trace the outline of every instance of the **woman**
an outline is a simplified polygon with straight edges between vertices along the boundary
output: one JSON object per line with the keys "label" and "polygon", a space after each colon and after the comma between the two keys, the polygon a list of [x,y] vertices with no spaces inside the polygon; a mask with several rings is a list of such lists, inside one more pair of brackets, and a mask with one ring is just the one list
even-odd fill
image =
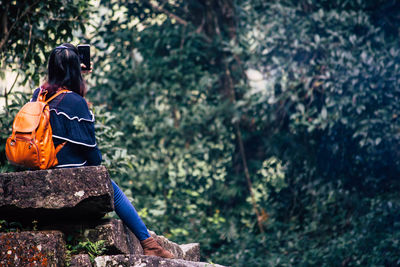
{"label": "woman", "polygon": [[[54,145],[65,144],[57,155],[58,164],[56,168],[89,166],[100,165],[102,158],[96,143],[94,127],[94,117],[88,106],[84,97],[86,93],[86,85],[81,74],[81,65],[77,48],[71,44],[65,43],[53,50],[50,55],[48,63],[48,74],[47,81],[39,88],[35,90],[31,101],[36,101],[39,94],[46,93],[47,100],[59,90],[66,89],[70,91],[60,94],[49,103],[50,111],[50,123],[52,128]],[[150,236],[146,226],[140,218],[135,209],[114,181],[111,180],[114,192],[114,201],[115,211],[122,220],[139,239],[144,251],[145,255],[159,256],[166,258],[173,258],[173,256],[169,251],[165,250]]]}

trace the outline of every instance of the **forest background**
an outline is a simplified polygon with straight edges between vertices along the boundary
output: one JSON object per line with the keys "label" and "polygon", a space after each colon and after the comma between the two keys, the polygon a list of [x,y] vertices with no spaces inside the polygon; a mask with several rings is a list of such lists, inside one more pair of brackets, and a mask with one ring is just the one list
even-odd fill
{"label": "forest background", "polygon": [[[87,99],[92,102],[95,115],[97,140],[110,173],[131,199],[149,228],[177,243],[200,242],[203,260],[233,266],[400,266],[400,198],[399,194],[400,86],[400,2],[395,0],[187,0],[116,0],[106,1],[64,0],[42,1],[35,0],[17,1],[0,0],[0,47],[3,109],[0,118],[0,166],[2,172],[15,171],[6,160],[3,148],[16,112],[45,77],[47,58],[52,48],[64,42],[92,44],[94,71],[88,78],[89,90]],[[16,80],[8,80],[6,73],[15,73]],[[16,92],[16,87],[23,87],[29,94]]]}

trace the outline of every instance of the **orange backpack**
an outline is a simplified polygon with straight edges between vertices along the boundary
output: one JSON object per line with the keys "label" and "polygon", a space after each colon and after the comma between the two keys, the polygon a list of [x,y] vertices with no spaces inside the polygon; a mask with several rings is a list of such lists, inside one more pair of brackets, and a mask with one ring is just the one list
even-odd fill
{"label": "orange backpack", "polygon": [[66,143],[61,144],[56,148],[55,148],[52,137],[52,129],[50,123],[50,111],[48,103],[62,93],[68,92],[68,90],[63,90],[59,91],[46,101],[45,98],[47,92],[43,92],[40,90],[37,101],[28,103],[23,106],[14,119],[12,134],[7,140],[6,145],[6,155],[9,162],[15,165],[33,169],[47,169],[59,164],[56,155]]}

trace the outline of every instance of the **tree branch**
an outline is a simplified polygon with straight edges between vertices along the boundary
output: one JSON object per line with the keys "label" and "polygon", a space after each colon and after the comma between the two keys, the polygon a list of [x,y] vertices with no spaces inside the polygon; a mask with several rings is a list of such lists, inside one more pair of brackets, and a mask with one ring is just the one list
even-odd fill
{"label": "tree branch", "polygon": [[[3,47],[6,43],[13,29],[19,21],[22,18],[30,12],[32,8],[40,2],[40,0],[35,1],[32,5],[25,9],[23,13],[19,16],[17,14],[17,17],[15,21],[11,26],[9,29],[3,29],[4,35],[1,41],[0,42],[0,52],[3,48]],[[8,14],[6,13],[4,17],[3,15],[3,20],[6,19],[6,21],[3,27],[7,27],[7,18]],[[6,11],[7,13],[8,11],[8,5]]]}
{"label": "tree branch", "polygon": [[2,15],[2,27],[1,29],[3,38],[2,39],[0,43],[0,51],[1,51],[4,44],[9,35],[8,26],[7,24],[8,20],[8,15],[9,3],[7,3],[3,14]]}
{"label": "tree branch", "polygon": [[54,21],[62,21],[75,22],[79,22],[82,20],[79,20],[79,17],[69,18],[60,18],[50,17],[49,20]]}
{"label": "tree branch", "polygon": [[27,49],[23,58],[23,62],[25,62],[26,59],[29,51],[30,43],[31,45],[32,35],[32,29],[33,27],[30,21],[29,17],[28,16],[29,28],[30,28],[29,33],[29,37],[28,42]]}
{"label": "tree branch", "polygon": [[20,74],[19,72],[18,72],[11,87],[9,91],[8,92],[6,86],[4,92],[5,104],[6,110],[8,113],[8,97],[11,92],[13,89],[17,81]]}
{"label": "tree branch", "polygon": [[[242,161],[245,176],[249,192],[251,197],[251,201],[255,215],[256,213],[258,227],[261,233],[264,233],[264,229],[262,224],[263,216],[260,214],[253,190],[252,183],[250,175],[248,168],[247,159],[240,127],[239,122],[234,122],[235,131],[239,147],[239,150]],[[227,80],[225,87],[227,87],[229,100],[233,103],[235,103],[236,99],[233,82],[229,69],[229,66],[226,64],[225,76]]]}
{"label": "tree branch", "polygon": [[[257,224],[259,229],[261,233],[264,233],[264,229],[262,223],[264,217],[260,212],[256,201],[251,179],[248,167],[246,154],[240,127],[239,122],[233,122],[235,129],[236,135],[239,147],[239,151],[242,161],[245,176],[248,188],[251,198],[251,203],[253,207],[254,212],[257,218]],[[224,59],[225,63],[225,82],[224,86],[226,90],[225,92],[232,103],[236,103],[236,98],[234,86],[234,83],[228,63]],[[227,9],[223,12],[224,18],[230,17],[227,20],[229,24],[229,35],[230,39],[237,43],[237,38],[235,28],[233,24],[231,11],[232,7],[230,6],[230,2],[222,2],[220,9]],[[219,35],[221,39],[222,38],[218,20],[214,16],[215,29],[215,33]],[[233,55],[240,69],[242,69],[241,62],[240,58],[236,55]],[[244,73],[242,70],[242,76]]]}
{"label": "tree branch", "polygon": [[188,22],[184,20],[178,16],[167,10],[160,6],[158,6],[149,1],[148,3],[152,6],[152,8],[160,12],[165,14],[172,19],[174,19],[179,23],[185,26],[187,26]]}
{"label": "tree branch", "polygon": [[1,17],[1,34],[2,36],[6,35],[8,31],[7,22],[8,16],[9,2],[7,2],[5,9]]}
{"label": "tree branch", "polygon": [[[163,8],[163,6],[167,3],[165,2],[160,6],[156,5],[149,1],[148,0],[149,6],[150,4],[152,8],[157,11],[165,14],[171,19],[175,19],[178,23],[183,25],[186,26],[189,24],[186,20],[183,19],[169,11]],[[207,36],[207,35],[203,33],[201,36],[209,43],[213,42],[212,41],[212,39]],[[195,32],[198,34],[202,32],[203,28],[203,24],[198,27]]]}
{"label": "tree branch", "polygon": [[239,124],[240,123],[236,122],[234,123],[237,137],[238,138],[239,148],[241,156],[245,174],[246,179],[249,191],[250,191],[251,200],[253,207],[253,209],[256,215],[257,219],[257,224],[259,229],[261,233],[264,233],[264,229],[262,224],[263,218],[265,216],[261,216],[260,212],[259,212],[252,187],[252,184],[247,164],[247,160],[244,147],[241,133],[240,129]]}

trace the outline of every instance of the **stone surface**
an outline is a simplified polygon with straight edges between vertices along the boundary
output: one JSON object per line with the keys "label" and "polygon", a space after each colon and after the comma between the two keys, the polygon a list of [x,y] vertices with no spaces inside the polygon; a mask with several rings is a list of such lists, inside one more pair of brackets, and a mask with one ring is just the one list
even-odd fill
{"label": "stone surface", "polygon": [[92,262],[91,264],[90,258],[88,254],[79,254],[71,257],[71,260],[69,264],[67,265],[70,267],[92,267]]}
{"label": "stone surface", "polygon": [[24,232],[0,233],[0,266],[64,266],[65,258],[65,245],[63,233],[56,231],[36,231],[34,232]]}
{"label": "stone surface", "polygon": [[[13,233],[0,233],[0,267],[7,266],[66,266],[115,266],[164,266],[177,267],[186,266],[192,267],[218,266],[222,265],[200,262],[200,248],[198,243],[179,245],[151,231],[151,236],[164,248],[172,252],[177,259],[166,259],[143,255],[143,250],[138,239],[120,219],[100,219],[108,212],[113,210],[113,192],[108,173],[104,166],[34,171],[0,174],[0,219],[14,220],[31,225],[34,220],[35,229],[40,231]],[[65,250],[65,235],[70,243],[86,240],[93,242],[105,240],[107,256],[99,256],[93,265],[88,254],[73,255],[66,259]]]}
{"label": "stone surface", "polygon": [[158,257],[151,256],[135,255],[115,255],[111,256],[104,256],[96,257],[94,265],[96,267],[149,267],[167,266],[165,267],[223,267],[222,265],[206,263],[207,262],[197,262],[187,261],[179,259],[166,259]]}
{"label": "stone surface", "polygon": [[184,259],[184,254],[180,246],[177,244],[171,241],[170,241],[163,236],[158,236],[155,232],[151,231],[149,231],[152,237],[165,249],[169,251],[173,254],[174,254],[175,258],[180,259]]}
{"label": "stone surface", "polygon": [[103,216],[108,212],[113,210],[113,192],[108,173],[105,167],[101,166],[89,167],[30,171],[0,174],[0,218],[18,220],[22,221],[26,219],[33,220],[55,220],[59,219],[68,220],[80,220],[98,218]]}
{"label": "stone surface", "polygon": [[104,221],[93,229],[86,229],[84,233],[84,237],[89,239],[92,243],[101,240],[105,240],[106,250],[107,248],[106,255],[119,254],[129,254],[127,242],[122,221],[114,219],[110,219]]}
{"label": "stone surface", "polygon": [[123,223],[122,220],[114,219],[108,219],[104,220],[93,229],[86,229],[84,233],[84,237],[88,238],[90,241],[95,242],[99,240],[105,240],[107,249],[106,253],[107,255],[118,254],[143,254],[143,250],[138,239],[134,235]]}
{"label": "stone surface", "polygon": [[186,244],[180,245],[181,250],[182,248],[183,254],[183,259],[189,261],[200,261],[200,247],[199,243],[189,243],[191,244]]}
{"label": "stone surface", "polygon": [[138,255],[143,255],[143,249],[138,239],[130,230],[125,224],[123,224],[126,235],[128,245],[129,253],[129,254]]}

